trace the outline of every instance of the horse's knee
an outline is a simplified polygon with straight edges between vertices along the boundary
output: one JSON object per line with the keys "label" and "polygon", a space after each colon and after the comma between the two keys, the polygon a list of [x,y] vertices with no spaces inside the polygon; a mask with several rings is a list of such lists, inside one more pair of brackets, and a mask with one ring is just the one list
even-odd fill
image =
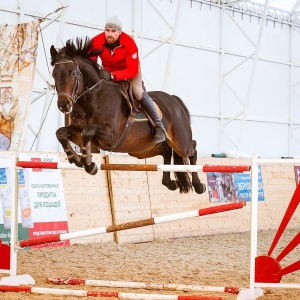
{"label": "horse's knee", "polygon": [[63,128],[59,128],[56,132],[56,136],[58,140],[67,140],[68,138],[68,132],[67,132],[66,128],[62,127]]}
{"label": "horse's knee", "polygon": [[83,129],[81,134],[82,138],[84,138],[90,140],[91,140],[94,135],[95,135],[96,131],[95,126],[91,125],[89,126],[87,126]]}

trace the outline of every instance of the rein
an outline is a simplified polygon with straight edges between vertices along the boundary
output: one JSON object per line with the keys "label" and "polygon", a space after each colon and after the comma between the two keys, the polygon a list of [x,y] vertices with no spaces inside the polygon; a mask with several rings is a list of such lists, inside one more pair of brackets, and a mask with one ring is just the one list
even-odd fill
{"label": "rein", "polygon": [[66,60],[68,61],[59,61],[54,64],[55,65],[69,63],[74,63],[76,66],[76,70],[77,72],[75,78],[76,76],[76,80],[72,91],[72,95],[68,95],[70,94],[64,92],[58,93],[58,97],[59,95],[63,95],[68,97],[73,101],[71,102],[76,103],[78,99],[88,92],[90,92],[102,82],[104,81],[104,79],[100,79],[97,83],[90,87],[91,88],[86,87],[86,90],[78,96],[79,89],[80,83],[80,78],[82,81],[83,77],[82,74],[76,61],[70,60]]}

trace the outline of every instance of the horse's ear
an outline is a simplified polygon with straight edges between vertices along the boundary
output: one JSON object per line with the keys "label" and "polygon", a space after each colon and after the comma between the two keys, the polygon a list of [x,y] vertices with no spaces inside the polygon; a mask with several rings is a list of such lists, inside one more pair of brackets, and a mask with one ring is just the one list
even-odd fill
{"label": "horse's ear", "polygon": [[58,52],[53,45],[50,47],[50,52],[52,60],[55,56],[56,56]]}
{"label": "horse's ear", "polygon": [[69,41],[66,43],[65,50],[65,51],[69,56],[73,57],[75,55],[74,50],[74,49],[71,45]]}

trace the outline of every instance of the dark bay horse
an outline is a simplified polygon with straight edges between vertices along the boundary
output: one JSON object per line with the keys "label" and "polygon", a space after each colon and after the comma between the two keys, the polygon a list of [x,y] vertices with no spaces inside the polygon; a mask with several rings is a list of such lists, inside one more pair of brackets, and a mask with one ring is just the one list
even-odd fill
{"label": "dark bay horse", "polygon": [[[189,111],[180,98],[160,91],[148,92],[162,112],[162,121],[167,131],[168,137],[166,141],[156,146],[153,142],[153,128],[148,119],[142,122],[134,122],[130,119],[131,111],[126,99],[126,95],[120,91],[120,85],[111,81],[103,79],[103,72],[107,72],[94,63],[89,58],[100,53],[90,51],[91,44],[89,38],[81,39],[77,37],[76,41],[69,40],[64,47],[57,51],[52,45],[50,49],[51,57],[51,65],[54,66],[52,75],[55,81],[55,86],[58,96],[57,104],[60,111],[66,114],[70,114],[70,124],[57,130],[56,135],[67,155],[69,163],[73,163],[79,167],[84,167],[87,172],[93,175],[97,173],[97,166],[92,160],[92,146],[107,151],[126,153],[140,159],[161,155],[164,159],[164,164],[171,164],[172,156],[174,164],[179,165],[190,164],[195,165],[197,160],[196,141],[192,139],[192,134]],[[188,172],[174,172],[175,180],[171,180],[170,172],[163,172],[162,184],[171,190],[179,189],[181,193],[187,193],[194,188],[195,192],[200,194],[206,191],[205,184],[201,183],[196,172],[191,172],[192,182]],[[72,147],[70,141],[82,148],[82,154],[76,153]],[[132,129],[124,134],[128,125]]]}

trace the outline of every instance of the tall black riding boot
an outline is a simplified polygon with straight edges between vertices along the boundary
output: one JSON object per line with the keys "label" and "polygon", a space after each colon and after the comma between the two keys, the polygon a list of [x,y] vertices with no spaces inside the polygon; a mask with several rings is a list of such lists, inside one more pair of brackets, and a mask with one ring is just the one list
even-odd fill
{"label": "tall black riding boot", "polygon": [[153,121],[155,125],[155,129],[154,142],[156,144],[163,142],[166,138],[166,132],[163,124],[160,119],[154,106],[153,101],[150,97],[146,92],[143,92],[142,98],[140,101],[147,114],[148,114]]}

